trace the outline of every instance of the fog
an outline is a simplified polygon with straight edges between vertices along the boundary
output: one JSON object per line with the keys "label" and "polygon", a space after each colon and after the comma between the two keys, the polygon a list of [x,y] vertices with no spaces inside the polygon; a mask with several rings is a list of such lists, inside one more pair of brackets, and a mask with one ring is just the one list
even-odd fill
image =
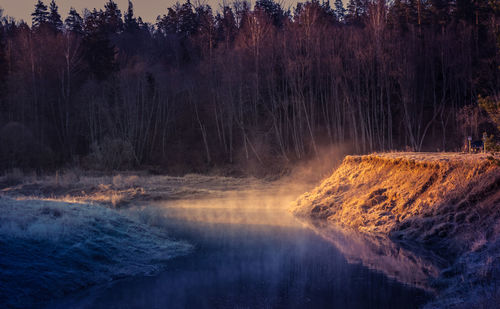
{"label": "fog", "polygon": [[[385,239],[369,239],[357,233],[332,229],[296,219],[289,210],[299,196],[314,187],[342,161],[344,148],[322,150],[317,157],[297,167],[279,179],[236,178],[216,176],[188,175],[178,177],[123,173],[112,176],[82,174],[77,171],[66,171],[53,176],[25,178],[21,183],[3,189],[0,194],[0,235],[6,242],[0,243],[4,261],[15,275],[6,277],[1,282],[4,292],[0,297],[11,305],[47,305],[54,308],[79,307],[103,308],[124,306],[151,307],[166,306],[176,308],[188,307],[207,308],[235,305],[254,307],[330,307],[357,308],[369,305],[377,309],[396,304],[417,307],[432,296],[432,288],[426,283],[436,275],[440,266],[431,256],[419,257]],[[21,284],[29,277],[34,278],[29,285]],[[24,295],[22,300],[14,299],[10,295]],[[16,243],[30,249],[17,250]],[[33,272],[38,274],[51,273],[34,277]],[[31,258],[36,255],[36,264]]]}
{"label": "fog", "polygon": [[[52,303],[49,307],[57,308],[78,307],[107,308],[113,306],[186,308],[243,307],[273,308],[278,307],[296,308],[307,307],[322,308],[337,307],[348,308],[401,306],[416,308],[432,296],[428,290],[423,290],[413,278],[424,280],[422,272],[417,269],[415,276],[408,280],[408,271],[419,265],[420,260],[406,266],[398,265],[412,259],[401,259],[390,255],[386,256],[380,252],[387,253],[384,247],[371,246],[358,240],[354,242],[355,251],[349,234],[328,234],[330,238],[325,237],[288,213],[288,207],[302,190],[303,186],[288,184],[279,181],[262,184],[254,183],[251,187],[232,191],[212,193],[216,197],[188,198],[168,201],[148,202],[121,210],[142,223],[167,231],[175,239],[182,239],[193,245],[193,250],[189,255],[176,258],[166,264],[166,269],[158,275],[151,277],[135,277],[87,290]],[[399,280],[397,270],[408,270],[402,274],[404,280]],[[403,256],[405,251],[401,250],[399,255]],[[392,254],[395,247],[390,247]]]}

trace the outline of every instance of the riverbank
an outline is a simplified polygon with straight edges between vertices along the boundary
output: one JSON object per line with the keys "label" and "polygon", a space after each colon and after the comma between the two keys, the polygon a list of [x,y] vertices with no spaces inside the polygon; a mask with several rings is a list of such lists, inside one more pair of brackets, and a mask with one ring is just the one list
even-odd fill
{"label": "riverbank", "polygon": [[[458,307],[477,304],[500,294],[496,291],[490,291],[497,283],[499,276],[494,275],[500,268],[500,216],[500,168],[488,155],[478,154],[474,155],[451,153],[382,153],[363,156],[347,156],[337,170],[318,187],[300,197],[296,202],[292,210],[296,215],[308,218],[323,219],[342,227],[356,230],[368,235],[388,236],[394,241],[429,250],[449,261],[452,266],[441,271],[441,275],[434,283],[442,292],[443,297],[435,304]],[[484,297],[479,295],[487,289],[490,296]]]}
{"label": "riverbank", "polygon": [[[54,175],[39,177],[25,175],[12,184],[0,187],[0,240],[0,302],[14,308],[35,307],[44,307],[47,303],[66,297],[72,298],[77,294],[94,288],[99,290],[126,280],[154,277],[168,270],[174,257],[181,260],[199,250],[197,240],[187,241],[182,234],[172,234],[176,222],[181,222],[180,229],[185,225],[195,225],[201,222],[217,225],[224,224],[239,226],[262,224],[273,224],[285,228],[290,225],[289,221],[277,220],[278,216],[268,216],[270,210],[283,213],[287,204],[297,197],[302,187],[285,200],[285,196],[293,193],[280,191],[278,184],[250,178],[215,177],[191,174],[183,177],[161,176],[121,173],[113,175],[77,174],[67,172]],[[280,200],[284,201],[280,209],[274,207]],[[262,219],[263,214],[267,215],[267,221]],[[100,307],[96,304],[90,307]]]}
{"label": "riverbank", "polygon": [[[327,240],[286,211],[287,207],[305,188],[290,182],[189,175],[185,177],[124,175],[112,176],[82,176],[72,182],[61,174],[58,185],[54,178],[26,179],[20,184],[7,187],[0,199],[0,275],[0,301],[12,307],[83,308],[136,307],[203,308],[226,307],[247,307],[328,308],[332,306],[346,308],[378,308],[399,307],[416,308],[433,298],[433,290],[417,283],[430,274],[436,274],[432,259],[421,259],[399,247],[383,241],[366,240],[353,235],[333,231]],[[91,186],[100,187],[104,196],[113,191],[142,188],[132,200],[125,197],[122,203],[99,202],[97,195],[89,194]],[[80,199],[88,202],[70,201]],[[87,190],[78,194],[78,189]]]}
{"label": "riverbank", "polygon": [[112,207],[126,207],[132,203],[165,200],[172,200],[189,197],[193,199],[215,194],[222,190],[239,190],[243,188],[251,188],[260,184],[260,180],[249,178],[239,178],[207,176],[195,174],[190,174],[183,177],[152,175],[142,173],[128,172],[116,173],[112,175],[101,175],[93,173],[76,172],[69,170],[62,173],[40,177],[36,176],[26,176],[18,177],[12,182],[6,177],[0,178],[0,196],[5,196],[17,199],[41,199],[77,203],[97,203]]}

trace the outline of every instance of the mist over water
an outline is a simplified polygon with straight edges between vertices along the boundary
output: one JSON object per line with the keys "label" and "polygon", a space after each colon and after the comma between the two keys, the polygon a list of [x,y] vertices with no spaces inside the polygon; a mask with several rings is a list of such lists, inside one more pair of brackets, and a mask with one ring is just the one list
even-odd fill
{"label": "mist over water", "polygon": [[[427,284],[437,271],[433,258],[421,258],[386,240],[376,240],[298,220],[288,210],[298,196],[316,185],[314,177],[330,167],[318,159],[314,164],[305,165],[290,176],[276,181],[265,181],[249,178],[242,179],[189,175],[185,177],[156,176],[152,177],[114,177],[110,179],[81,179],[70,188],[87,191],[87,184],[102,183],[99,197],[129,188],[144,194],[120,207],[95,202],[88,196],[89,202],[76,203],[70,198],[37,199],[28,197],[22,199],[0,198],[0,288],[0,301],[14,307],[82,308],[219,308],[223,307],[280,308],[410,308],[417,307],[432,298],[433,292]],[[81,196],[76,200],[85,201],[87,197]],[[172,199],[156,200],[158,196]]]}
{"label": "mist over water", "polygon": [[280,183],[227,192],[214,198],[176,200],[138,205],[126,211],[129,215],[148,225],[168,231],[171,237],[189,242],[194,248],[191,254],[170,260],[165,270],[154,276],[136,276],[87,290],[50,304],[50,308],[107,308],[111,307],[176,308],[306,308],[416,308],[432,297],[430,293],[386,276],[382,270],[365,266],[358,261],[349,261],[335,245],[297,221],[287,210],[289,204],[297,196],[291,185],[288,189]]}

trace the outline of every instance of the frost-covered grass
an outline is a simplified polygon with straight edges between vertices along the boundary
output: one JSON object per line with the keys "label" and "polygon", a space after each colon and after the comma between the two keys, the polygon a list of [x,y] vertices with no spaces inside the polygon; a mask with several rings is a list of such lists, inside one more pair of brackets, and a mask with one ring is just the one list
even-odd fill
{"label": "frost-covered grass", "polygon": [[126,212],[97,205],[35,200],[16,200],[0,197],[0,303],[8,307],[35,307],[44,302],[92,285],[123,277],[138,275],[150,275],[156,273],[168,265],[167,260],[175,256],[187,254],[191,249],[190,244],[170,239],[165,231],[147,224],[136,215],[130,215]]}
{"label": "frost-covered grass", "polygon": [[263,182],[253,178],[238,178],[209,176],[190,174],[183,177],[161,176],[127,173],[112,175],[94,175],[76,170],[67,170],[53,175],[38,177],[31,175],[22,175],[18,170],[15,174],[15,180],[10,172],[0,178],[0,195],[13,197],[17,199],[36,198],[57,201],[88,203],[97,203],[119,207],[125,206],[132,202],[195,198],[205,197],[209,195],[213,196],[221,192],[241,190],[250,190],[257,187],[261,190]]}

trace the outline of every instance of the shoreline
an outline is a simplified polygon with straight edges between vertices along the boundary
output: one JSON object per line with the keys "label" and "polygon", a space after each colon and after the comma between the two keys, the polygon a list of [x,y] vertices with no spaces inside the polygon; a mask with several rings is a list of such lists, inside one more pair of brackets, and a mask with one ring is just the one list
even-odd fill
{"label": "shoreline", "polygon": [[[441,270],[434,284],[439,288],[441,296],[435,302],[428,304],[429,308],[447,306],[458,308],[482,304],[500,296],[500,292],[497,288],[499,277],[491,274],[500,273],[500,189],[500,167],[485,154],[473,155],[450,153],[377,153],[364,156],[347,156],[337,170],[317,187],[298,198],[290,210],[297,216],[316,219],[360,232],[368,237],[385,236],[397,243],[410,243],[421,249],[428,250],[450,261],[451,265]],[[494,297],[477,296],[487,289],[494,289]]]}

